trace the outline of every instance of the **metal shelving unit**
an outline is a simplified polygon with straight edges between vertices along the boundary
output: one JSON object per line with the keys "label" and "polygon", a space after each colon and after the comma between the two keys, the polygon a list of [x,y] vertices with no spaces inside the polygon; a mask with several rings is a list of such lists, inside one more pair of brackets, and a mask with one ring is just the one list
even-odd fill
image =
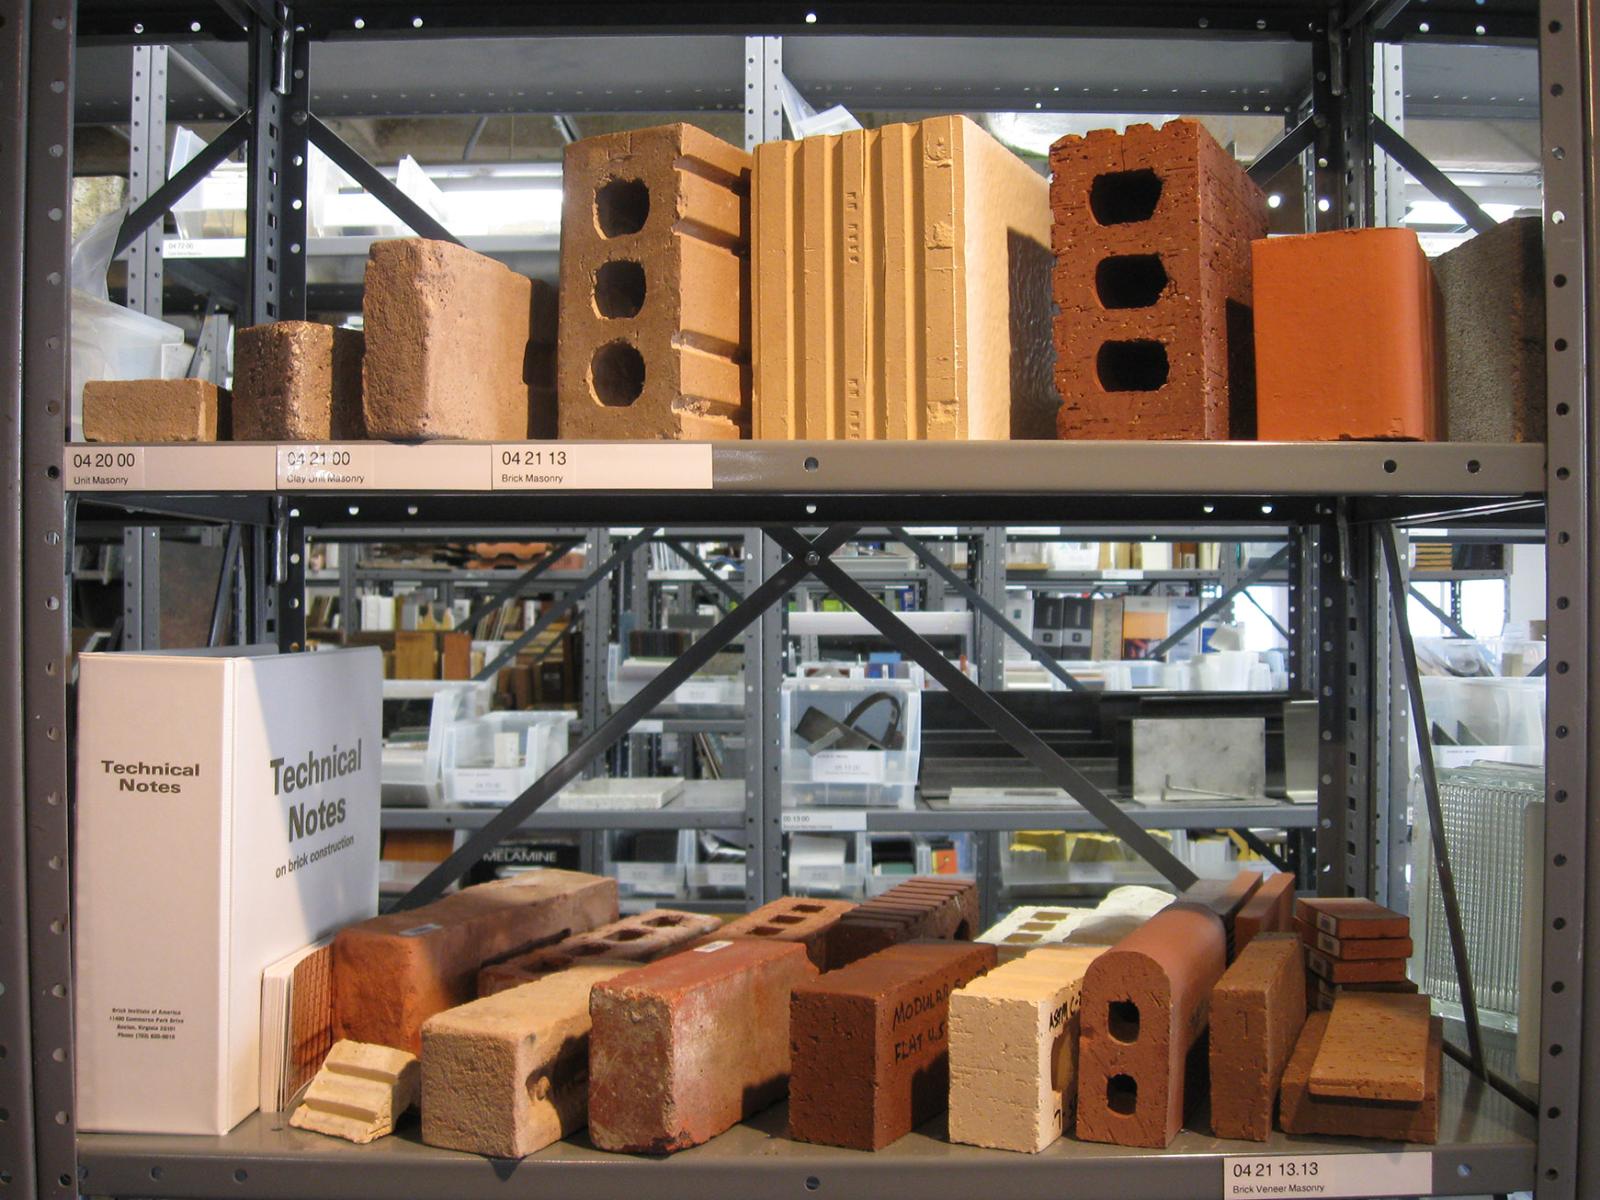
{"label": "metal shelving unit", "polygon": [[[745,635],[747,705],[736,721],[751,749],[744,807],[603,816],[607,829],[742,828],[749,896],[782,891],[784,835],[776,747],[781,615],[770,606],[809,573],[849,601],[911,658],[925,652],[886,611],[856,600],[828,556],[858,526],[929,524],[1184,528],[1203,539],[1270,523],[1290,534],[1292,692],[1318,701],[1319,803],[1117,809],[1088,786],[1083,810],[870,810],[863,824],[876,832],[1110,828],[1138,844],[1147,828],[1265,827],[1308,831],[1317,890],[1404,902],[1404,699],[1390,688],[1392,603],[1383,586],[1384,537],[1400,522],[1549,528],[1550,659],[1541,1079],[1536,1116],[1451,1060],[1438,1145],[1428,1149],[1435,1193],[1585,1196],[1600,1186],[1600,1169],[1579,1147],[1600,1139],[1600,1038],[1584,1037],[1600,1004],[1600,885],[1587,881],[1588,797],[1600,784],[1587,701],[1597,607],[1588,587],[1595,465],[1590,340],[1596,139],[1590,127],[1600,10],[1586,0],[1333,4],[1283,0],[1004,6],[919,4],[918,54],[882,55],[878,38],[908,20],[902,6],[864,3],[805,25],[801,7],[749,6],[749,37],[674,6],[614,5],[601,32],[591,6],[503,4],[199,3],[28,0],[0,23],[0,432],[0,636],[23,648],[0,693],[0,784],[12,798],[0,828],[0,1185],[23,1195],[297,1196],[615,1194],[620,1187],[693,1197],[790,1188],[830,1194],[1222,1196],[1227,1155],[1394,1152],[1394,1145],[1275,1136],[1267,1145],[1226,1143],[1188,1131],[1165,1153],[1064,1141],[1031,1158],[947,1144],[934,1126],[870,1156],[785,1141],[781,1107],[669,1161],[603,1155],[576,1138],[515,1165],[426,1148],[412,1129],[368,1147],[338,1146],[259,1113],[222,1139],[78,1134],[73,1107],[68,569],[75,521],[219,523],[238,530],[243,634],[291,649],[304,644],[305,545],[310,537],[377,542],[417,529],[496,532],[641,524],[748,531],[739,606],[657,682],[665,695],[710,643]],[[524,491],[497,487],[491,445],[359,446],[361,483],[338,491],[297,483],[279,446],[94,448],[114,457],[102,467],[65,442],[71,134],[74,104],[105,104],[102,60],[149,40],[196,44],[248,113],[244,149],[252,170],[240,323],[294,316],[304,311],[303,114],[706,109],[743,112],[748,143],[779,136],[777,66],[817,99],[945,109],[977,104],[1055,111],[1271,111],[1286,127],[1273,164],[1305,157],[1309,217],[1324,229],[1380,220],[1389,192],[1373,162],[1372,116],[1397,117],[1389,98],[1373,101],[1373,64],[1404,43],[1412,113],[1533,115],[1535,97],[1516,84],[1538,40],[1549,338],[1550,446],[1217,444],[732,444],[682,448],[683,488]],[[578,829],[594,862],[596,817],[540,805],[646,716],[658,694],[608,710],[601,671],[586,671],[584,738],[569,758],[507,809],[390,813],[391,828],[454,828],[482,838],[517,829]],[[963,704],[1058,781],[1082,781],[1042,743],[952,681]],[[461,79],[456,96],[398,94],[398,78]],[[1461,41],[1479,44],[1472,72],[1451,69]],[[609,614],[605,583],[590,607]]]}

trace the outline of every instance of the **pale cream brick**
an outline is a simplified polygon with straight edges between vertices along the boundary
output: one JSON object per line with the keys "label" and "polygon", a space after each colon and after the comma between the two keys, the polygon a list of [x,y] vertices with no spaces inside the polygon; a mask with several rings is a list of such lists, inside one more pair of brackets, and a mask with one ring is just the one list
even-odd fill
{"label": "pale cream brick", "polygon": [[419,1084],[418,1060],[411,1053],[389,1047],[343,1040],[335,1043],[291,1118],[290,1125],[363,1144],[392,1132],[398,1119],[416,1103]]}

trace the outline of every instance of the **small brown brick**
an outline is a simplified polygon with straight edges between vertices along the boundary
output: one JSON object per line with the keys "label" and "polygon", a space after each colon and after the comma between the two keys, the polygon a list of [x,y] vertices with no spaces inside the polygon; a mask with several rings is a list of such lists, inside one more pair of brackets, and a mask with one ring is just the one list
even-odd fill
{"label": "small brown brick", "polygon": [[896,944],[794,989],[791,1023],[793,1063],[789,1108],[790,1136],[799,1140],[866,1150],[881,1149],[947,1108],[948,1101],[948,1011],[951,992],[996,965],[995,947],[986,944],[936,941]]}
{"label": "small brown brick", "polygon": [[1270,1135],[1279,1083],[1306,1016],[1304,951],[1298,939],[1289,933],[1263,933],[1253,937],[1219,981],[1211,998],[1209,1050],[1212,1125],[1217,1137],[1263,1141]]}
{"label": "small brown brick", "polygon": [[1413,952],[1413,943],[1410,937],[1352,938],[1338,938],[1318,930],[1297,919],[1294,923],[1296,933],[1307,946],[1331,958],[1344,961],[1398,958],[1409,958]]}
{"label": "small brown brick", "polygon": [[[1210,995],[1225,968],[1226,941],[1222,921],[1213,912],[1196,906],[1174,904],[1162,911],[1092,962],[1085,977],[1079,1067],[1077,1135],[1082,1140],[1164,1148],[1175,1138],[1185,1116],[1190,1061],[1207,1026]],[[1203,1050],[1194,1066],[1203,1070]]]}
{"label": "small brown brick", "polygon": [[397,439],[443,438],[522,440],[554,424],[552,417],[532,411],[532,395],[541,386],[540,369],[548,370],[549,356],[537,350],[553,341],[553,331],[543,327],[553,311],[546,284],[537,284],[499,263],[453,243],[415,238],[373,242],[367,261],[363,307],[366,348],[363,369],[363,403],[367,430],[370,437]]}
{"label": "small brown brick", "polygon": [[1409,937],[1410,922],[1408,917],[1364,898],[1310,897],[1296,900],[1295,917],[1322,932],[1341,938],[1360,938]]}
{"label": "small brown brick", "polygon": [[1421,1102],[1425,1093],[1430,997],[1419,994],[1367,993],[1342,994],[1333,1006],[1325,1035],[1309,1076],[1309,1088],[1314,1096],[1387,1101]]}
{"label": "small brown brick", "polygon": [[719,928],[722,922],[712,915],[653,909],[564,939],[558,943],[487,965],[478,974],[477,993],[482,998],[536,980],[554,972],[564,971],[577,963],[646,963],[685,947]]}
{"label": "small brown brick", "polygon": [[817,975],[801,944],[745,939],[716,941],[659,961],[596,985],[591,994],[590,1135],[597,1148],[617,1151],[668,1153],[703,1143],[784,1096],[790,1072],[790,990]]}
{"label": "small brown brick", "polygon": [[1430,1144],[1438,1140],[1440,1083],[1442,1075],[1443,1021],[1437,1017],[1430,1019],[1424,1097],[1420,1103],[1377,1103],[1364,1100],[1316,1097],[1310,1091],[1307,1083],[1327,1029],[1330,1014],[1318,1012],[1309,1015],[1283,1077],[1280,1098],[1280,1128],[1292,1135],[1334,1135]]}
{"label": "small brown brick", "polygon": [[1345,993],[1362,991],[1400,993],[1417,993],[1419,989],[1416,983],[1408,979],[1355,983],[1333,984],[1308,971],[1307,978],[1309,999],[1312,1008],[1323,1011],[1331,1010],[1336,997]]}
{"label": "small brown brick", "polygon": [[1334,959],[1320,951],[1307,947],[1307,965],[1311,972],[1332,983],[1354,983],[1398,981],[1406,978],[1407,960],[1400,958],[1346,961]]}
{"label": "small brown brick", "polygon": [[978,895],[975,883],[968,879],[929,876],[914,878],[840,916],[828,936],[828,959],[831,969],[837,969],[867,955],[901,942],[928,938],[969,940],[980,927]]}
{"label": "small brown brick", "polygon": [[1060,438],[1201,439],[1254,436],[1250,242],[1267,234],[1266,197],[1228,152],[1195,120],[1172,120],[1158,130],[1145,124],[1064,137],[1051,147],[1055,316],[1056,376],[1063,403],[1056,425]]}
{"label": "small brown brick", "polygon": [[559,377],[559,429],[561,438],[620,439],[628,438],[723,439],[747,436],[750,421],[749,210],[751,155],[693,126],[678,124],[588,137],[567,145],[564,160]]}
{"label": "small brown brick", "polygon": [[474,999],[477,973],[486,961],[523,949],[551,942],[617,918],[617,889],[615,879],[546,868],[471,887],[417,909],[380,915],[342,930],[333,940],[336,1036],[421,1053],[421,1024],[431,1015]]}
{"label": "small brown brick", "polygon": [[84,384],[82,414],[85,440],[103,443],[189,443],[218,441],[223,425],[222,414],[230,402],[227,391],[199,378],[170,380],[90,381]]}
{"label": "small brown brick", "polygon": [[1292,915],[1294,900],[1294,876],[1288,872],[1279,872],[1268,877],[1238,911],[1234,919],[1234,938],[1235,956],[1241,954],[1252,938],[1262,932],[1292,932]]}
{"label": "small brown brick", "polygon": [[818,898],[782,897],[720,927],[713,936],[720,938],[754,937],[802,943],[819,971],[827,968],[828,938],[835,924],[843,915],[856,907],[853,902]]}
{"label": "small brown brick", "polygon": [[366,437],[361,395],[364,339],[360,331],[305,321],[283,321],[243,328],[235,334],[234,441],[301,441],[352,440]]}

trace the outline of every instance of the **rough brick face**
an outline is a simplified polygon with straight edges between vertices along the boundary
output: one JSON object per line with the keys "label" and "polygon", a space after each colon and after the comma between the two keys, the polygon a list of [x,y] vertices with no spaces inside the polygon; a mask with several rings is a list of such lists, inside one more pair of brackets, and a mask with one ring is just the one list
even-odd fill
{"label": "rough brick face", "polygon": [[1217,1137],[1263,1141],[1270,1135],[1279,1083],[1306,1016],[1306,978],[1303,947],[1292,934],[1264,933],[1253,937],[1219,981],[1211,998],[1209,1049],[1212,1129]]}
{"label": "rough brick face", "polygon": [[948,1014],[950,993],[996,964],[994,947],[977,943],[919,942],[895,945],[794,989],[791,1020],[793,1066],[789,1106],[790,1136],[799,1140],[866,1150],[881,1149],[944,1110],[948,1102]]}
{"label": "rough brick face", "polygon": [[749,278],[750,155],[693,126],[679,124],[584,138],[567,146],[564,161],[559,370],[559,425],[562,438],[621,439],[625,438],[724,439],[748,435],[750,388]]}
{"label": "rough brick face", "polygon": [[422,1028],[422,1139],[429,1145],[505,1158],[518,1158],[534,1152],[583,1127],[587,1123],[589,1006],[592,986],[633,969],[628,963],[582,964],[430,1017]]}
{"label": "rough brick face", "polygon": [[1263,440],[1304,441],[1371,439],[1438,440],[1442,433],[1442,334],[1438,327],[1441,306],[1431,270],[1413,230],[1397,228],[1347,230],[1262,240],[1253,244],[1259,437]]}
{"label": "rough brick face", "polygon": [[1290,872],[1280,872],[1266,878],[1235,915],[1233,931],[1235,955],[1241,954],[1252,938],[1262,932],[1292,932],[1295,878]]}
{"label": "rough brick face", "polygon": [[114,443],[159,443],[216,442],[225,431],[228,393],[209,382],[196,379],[171,380],[89,381],[84,384],[82,413],[84,438],[91,442]]}
{"label": "rough brick face", "polygon": [[968,879],[929,876],[913,878],[840,916],[828,936],[828,961],[832,970],[840,967],[899,942],[931,938],[969,940],[979,929],[979,905],[976,884]]}
{"label": "rough brick face", "polygon": [[1056,380],[1063,402],[1057,425],[1063,439],[1219,439],[1254,436],[1249,312],[1252,301],[1250,242],[1267,234],[1266,197],[1228,153],[1196,121],[1175,119],[1158,130],[1145,124],[1064,137],[1051,148],[1055,317]]}
{"label": "rough brick face", "polygon": [[1423,1101],[1419,1102],[1375,1103],[1367,1100],[1315,1096],[1308,1086],[1310,1073],[1323,1043],[1329,1020],[1329,1013],[1310,1013],[1283,1076],[1280,1098],[1280,1128],[1292,1135],[1334,1135],[1430,1144],[1438,1140],[1440,1083],[1442,1074],[1443,1022],[1437,1017],[1430,1019]]}
{"label": "rough brick face", "polygon": [[548,383],[542,380],[554,331],[545,327],[554,311],[546,285],[536,283],[495,261],[453,243],[415,238],[378,241],[369,248],[362,310],[366,345],[363,367],[363,405],[368,436],[391,439],[454,438],[488,440],[521,440],[554,423],[548,415],[533,412],[533,394]]}
{"label": "rough brick face", "polygon": [[1306,897],[1295,901],[1295,918],[1321,932],[1341,938],[1371,939],[1410,936],[1410,922],[1408,917],[1364,898],[1320,897]]}
{"label": "rough brick face", "polygon": [[952,993],[950,1004],[949,1071],[950,1079],[948,1130],[951,1141],[1022,1152],[1040,1152],[1072,1127],[1077,1088],[1077,1063],[1083,976],[1090,962],[1104,950],[1098,947],[1043,947],[1004,964]]}
{"label": "rough brick face", "polygon": [[420,1053],[422,1022],[436,1013],[474,999],[478,971],[489,960],[548,943],[617,918],[616,880],[549,868],[470,887],[415,910],[380,915],[340,931],[333,942],[336,1035]]}
{"label": "rough brick face", "polygon": [[1048,185],[1040,176],[966,117],[934,117],[921,122],[761,145],[756,150],[754,221],[755,437],[770,439],[990,439],[1051,437],[1058,402],[1050,372],[1049,224]]}
{"label": "rough brick face", "polygon": [[591,994],[590,1092],[590,1137],[600,1149],[666,1154],[702,1143],[784,1096],[790,1073],[790,990],[817,975],[801,944],[745,939],[717,941],[656,962],[596,985]]}
{"label": "rough brick face", "polygon": [[1332,1009],[1324,1037],[1309,1076],[1309,1087],[1314,1096],[1385,1101],[1421,1102],[1425,1094],[1430,998],[1420,994],[1356,992],[1339,996]]}
{"label": "rough brick face", "polygon": [[488,996],[567,969],[576,964],[601,962],[644,963],[669,954],[718,929],[722,923],[712,915],[654,909],[569,937],[557,943],[486,966],[478,974],[477,995]]}
{"label": "rough brick face", "polygon": [[1163,1148],[1173,1140],[1184,1119],[1190,1058],[1206,1029],[1211,991],[1225,968],[1225,936],[1221,920],[1207,909],[1175,904],[1152,917],[1147,923],[1096,959],[1087,970],[1084,986],[1076,1132],[1082,1140]]}
{"label": "rough brick face", "polygon": [[240,441],[354,440],[366,436],[361,397],[364,340],[362,332],[308,321],[284,321],[243,328],[235,334],[233,438]]}
{"label": "rough brick face", "polygon": [[714,935],[719,938],[753,937],[803,944],[813,963],[821,970],[827,967],[828,938],[837,920],[857,906],[852,902],[817,898],[782,897],[722,926]]}

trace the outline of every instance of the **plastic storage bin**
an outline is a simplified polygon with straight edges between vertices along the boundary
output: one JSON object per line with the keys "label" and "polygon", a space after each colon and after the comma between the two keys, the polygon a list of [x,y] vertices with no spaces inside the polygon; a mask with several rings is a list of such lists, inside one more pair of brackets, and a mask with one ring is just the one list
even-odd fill
{"label": "plastic storage bin", "polygon": [[[721,708],[742,707],[745,701],[743,672],[703,669],[677,688],[663,701],[663,705],[681,708],[717,707]],[[608,699],[613,707],[620,707],[630,701],[651,681],[671,664],[672,659],[649,657],[621,657],[618,645],[609,648],[607,680]]]}
{"label": "plastic storage bin", "polygon": [[492,700],[492,685],[467,681],[384,680],[383,689],[384,706],[411,701],[431,701],[431,711],[425,738],[406,739],[386,737],[381,760],[382,804],[387,807],[419,807],[436,805],[441,799],[444,746],[453,723],[487,714]]}
{"label": "plastic storage bin", "polygon": [[782,752],[781,773],[784,806],[816,805],[914,808],[921,749],[921,690],[908,680],[888,679],[854,680],[816,678],[784,681],[781,693]]}
{"label": "plastic storage bin", "polygon": [[576,715],[569,711],[493,712],[481,717],[452,723],[447,732],[443,765],[444,797],[451,804],[503,805],[516,798],[568,752],[570,726]]}

